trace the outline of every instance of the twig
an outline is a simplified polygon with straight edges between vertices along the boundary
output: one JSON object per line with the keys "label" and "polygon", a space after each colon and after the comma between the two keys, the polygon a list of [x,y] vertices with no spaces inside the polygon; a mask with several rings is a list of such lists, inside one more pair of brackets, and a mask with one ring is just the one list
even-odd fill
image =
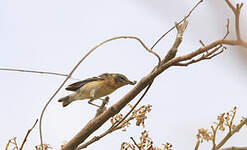
{"label": "twig", "polygon": [[99,140],[105,136],[109,134],[122,128],[123,128],[123,125],[124,127],[126,123],[134,119],[134,117],[131,117],[129,118],[116,127],[115,128],[111,128],[111,127],[107,130],[98,136],[94,136],[93,138],[77,147],[75,150],[80,150],[85,148],[91,144]]}
{"label": "twig", "polygon": [[[0,71],[9,71],[22,72],[33,73],[44,74],[55,75],[67,77],[69,75],[65,74],[52,72],[40,71],[28,70],[20,69],[6,68],[0,68]],[[74,80],[78,80],[80,79],[74,78],[69,78]]]}
{"label": "twig", "polygon": [[247,150],[247,147],[238,147],[232,146],[234,147],[223,148],[219,150]]}
{"label": "twig", "polygon": [[203,40],[199,40],[200,43],[204,48],[205,44],[201,41]]}
{"label": "twig", "polygon": [[171,48],[168,52],[165,57],[162,61],[162,63],[165,63],[172,59],[176,56],[178,47],[179,47],[182,41],[182,38],[185,30],[188,24],[188,21],[186,20],[184,20],[183,24],[181,24],[175,23],[175,24],[177,31],[177,35],[175,40]]}
{"label": "twig", "polygon": [[158,59],[160,64],[161,61],[159,55],[157,54],[152,50],[148,48],[147,47],[142,41],[142,40],[137,37],[131,36],[120,36],[118,37],[114,37],[106,40],[102,42],[95,46],[84,55],[81,59],[74,67],[71,72],[70,72],[66,78],[61,84],[45,105],[42,111],[40,116],[39,129],[40,134],[41,150],[43,150],[43,146],[42,129],[42,119],[45,111],[50,102],[51,102],[56,95],[61,89],[74,72],[82,62],[83,61],[96,49],[102,45],[108,42],[119,39],[134,39],[138,41],[147,51],[155,55]]}
{"label": "twig", "polygon": [[229,127],[229,132],[231,133],[232,132],[233,124],[234,119],[236,115],[236,110],[235,112],[236,108],[237,107],[234,107],[233,114],[233,115],[230,122]]}
{"label": "twig", "polygon": [[227,47],[223,47],[222,50],[216,53],[216,51],[220,50],[218,49],[222,47],[222,45],[219,46],[215,48],[215,49],[210,52],[206,51],[206,54],[204,54],[200,57],[197,59],[193,59],[190,61],[183,63],[180,62],[174,65],[175,66],[187,66],[191,64],[199,62],[199,61],[211,59],[216,56],[222,53],[226,48]]}
{"label": "twig", "polygon": [[11,142],[11,139],[7,141],[9,142],[6,144],[5,150],[8,150],[9,147]]}
{"label": "twig", "polygon": [[152,85],[153,81],[151,81],[151,82],[147,87],[143,94],[142,95],[139,99],[131,109],[122,119],[121,121],[114,125],[113,124],[111,128],[113,129],[119,126],[129,115],[137,106],[145,96],[149,89]]}
{"label": "twig", "polygon": [[237,3],[235,8],[229,0],[225,0],[226,2],[233,12],[235,16],[235,27],[237,38],[238,41],[242,41],[241,37],[240,28],[240,23],[239,25],[240,19],[239,20],[240,16],[241,9],[243,5],[243,3],[239,3],[241,4]]}
{"label": "twig", "polygon": [[233,132],[228,132],[228,133],[219,143],[216,147],[217,150],[221,148],[232,136],[233,135],[237,132],[247,123],[247,119],[244,119],[241,123],[234,128],[235,129],[231,131]]}
{"label": "twig", "polygon": [[38,121],[38,119],[36,119],[35,123],[33,125],[27,132],[25,137],[19,150],[22,150],[24,145],[26,141],[28,136],[29,136],[30,133],[36,125]]}
{"label": "twig", "polygon": [[[200,0],[190,11],[183,19],[178,22],[178,24],[180,24],[185,20],[188,18],[189,18],[189,17],[195,9],[196,8],[197,8],[199,4],[203,2],[203,0]],[[176,25],[175,25],[171,28],[158,39],[151,48],[152,49],[163,39],[166,35],[174,29],[175,29]]]}
{"label": "twig", "polygon": [[227,20],[226,31],[226,33],[224,37],[223,38],[224,41],[226,38],[229,34],[230,33],[229,28],[229,17]]}
{"label": "twig", "polygon": [[214,128],[212,125],[211,128],[213,132],[212,143],[213,141],[213,150],[217,150],[216,147],[216,136],[219,126],[219,125],[218,123],[215,129]]}
{"label": "twig", "polygon": [[137,147],[139,150],[141,150],[140,146],[137,144],[133,137],[130,137],[130,138]]}
{"label": "twig", "polygon": [[194,150],[198,150],[200,145],[200,140],[198,140],[194,149]]}
{"label": "twig", "polygon": [[11,143],[12,144],[14,145],[14,148],[11,150],[18,150],[18,146],[16,141],[16,137],[15,137],[11,139],[10,139],[7,144],[5,148],[5,150],[8,150]]}
{"label": "twig", "polygon": [[[222,44],[220,45],[210,52],[206,51],[206,54],[204,54],[200,57],[198,59],[194,59],[187,62],[183,63],[180,62],[174,65],[175,66],[187,66],[191,64],[196,63],[203,60],[210,59],[222,53],[226,48],[227,47],[223,47],[221,51],[217,53],[215,52],[218,51],[222,46]],[[226,33],[223,38],[222,41],[224,41],[229,34],[229,19],[227,19],[226,32]],[[203,47],[201,48],[205,47],[205,45],[200,39],[199,41],[202,45]]]}

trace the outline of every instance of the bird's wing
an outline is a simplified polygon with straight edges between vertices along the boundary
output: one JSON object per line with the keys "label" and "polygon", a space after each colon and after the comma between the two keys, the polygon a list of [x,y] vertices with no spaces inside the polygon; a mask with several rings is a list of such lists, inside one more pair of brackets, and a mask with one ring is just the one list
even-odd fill
{"label": "bird's wing", "polygon": [[67,86],[65,89],[69,91],[75,91],[79,89],[84,85],[89,82],[95,81],[104,80],[104,78],[98,77],[91,77],[93,78],[84,79],[86,80],[79,81]]}

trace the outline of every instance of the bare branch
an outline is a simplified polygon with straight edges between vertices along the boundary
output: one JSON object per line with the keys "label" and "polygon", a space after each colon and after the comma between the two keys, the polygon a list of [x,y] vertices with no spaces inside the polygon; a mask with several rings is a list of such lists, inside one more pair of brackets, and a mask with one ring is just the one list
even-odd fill
{"label": "bare branch", "polygon": [[233,135],[237,132],[246,124],[247,124],[247,118],[242,121],[241,122],[241,123],[234,128],[235,129],[230,132],[230,130],[227,135],[222,139],[216,147],[216,149],[220,149],[232,136]]}
{"label": "bare branch", "polygon": [[[105,136],[111,133],[120,129],[122,129],[126,127],[128,127],[128,126],[133,119],[136,119],[137,120],[137,124],[141,119],[140,118],[141,116],[145,118],[147,117],[145,115],[146,113],[151,111],[151,105],[146,105],[148,106],[143,106],[139,108],[133,113],[132,114],[128,119],[124,120],[120,120],[121,122],[122,123],[117,126],[113,128],[114,127],[111,127],[107,130],[98,136],[93,137],[93,138],[77,147],[76,150],[79,150],[85,148],[91,144],[99,140]],[[114,126],[114,120],[113,122],[111,121]],[[116,118],[118,117],[114,116],[116,120]],[[132,108],[134,107],[132,106],[131,106]],[[120,121],[118,120],[117,120],[118,122]],[[122,116],[121,114],[120,116]]]}
{"label": "bare branch", "polygon": [[134,139],[135,138],[131,137],[130,138],[137,147],[139,150],[141,150],[141,149]]}
{"label": "bare branch", "polygon": [[213,146],[212,150],[217,150],[216,147],[216,136],[219,126],[219,125],[218,123],[215,129],[214,128],[212,125],[211,128],[213,132],[212,143],[213,141]]}
{"label": "bare branch", "polygon": [[235,27],[237,38],[238,41],[242,41],[240,32],[240,28],[239,25],[240,27],[239,21],[240,23],[240,15],[241,9],[243,5],[243,3],[239,3],[241,4],[237,3],[235,8],[229,0],[225,0],[226,2],[233,12],[235,16]]}
{"label": "bare branch", "polygon": [[175,41],[173,44],[172,48],[169,50],[164,59],[163,61],[162,59],[162,63],[166,63],[167,62],[176,56],[177,50],[182,41],[182,38],[185,30],[188,24],[188,21],[186,20],[184,20],[184,23],[180,25],[181,24],[175,23],[176,24],[177,34]]}
{"label": "bare branch", "polygon": [[247,150],[247,147],[238,147],[232,146],[234,147],[225,148],[219,149],[222,150]]}
{"label": "bare branch", "polygon": [[[33,73],[44,74],[55,75],[67,77],[69,75],[65,74],[52,72],[40,71],[28,70],[20,69],[6,68],[0,68],[1,71],[9,71],[22,72]],[[70,79],[76,80],[80,80],[75,78],[70,77]]]}
{"label": "bare branch", "polygon": [[33,125],[27,132],[25,137],[19,150],[22,150],[24,145],[26,141],[28,136],[29,136],[30,133],[36,125],[38,121],[38,119],[36,119],[35,123]]}
{"label": "bare branch", "polygon": [[194,149],[194,150],[198,150],[200,145],[200,140],[198,140]]}
{"label": "bare branch", "polygon": [[98,136],[94,136],[93,138],[79,146],[74,150],[80,150],[85,148],[91,144],[99,140],[105,136],[113,132],[123,128],[127,122],[128,122],[134,119],[134,117],[132,117],[128,118],[128,119],[121,122],[121,124],[114,128],[112,128],[112,127],[107,130]]}
{"label": "bare branch", "polygon": [[226,33],[224,37],[223,36],[223,40],[225,40],[227,36],[228,36],[230,32],[229,31],[229,17],[227,20],[226,31]]}
{"label": "bare branch", "polygon": [[[189,17],[195,9],[196,8],[200,5],[199,4],[203,2],[203,0],[200,0],[190,11],[183,19],[178,22],[178,24],[180,24],[185,20],[189,18]],[[158,39],[151,48],[152,49],[163,39],[166,35],[174,29],[175,29],[176,25],[171,28]]]}
{"label": "bare branch", "polygon": [[174,65],[176,66],[187,66],[191,64],[199,62],[199,61],[211,59],[216,56],[222,53],[226,48],[227,47],[223,47],[221,51],[217,52],[222,46],[222,45],[219,46],[215,48],[215,49],[210,52],[206,51],[206,54],[204,54],[200,57],[198,59],[194,59],[188,62],[184,63],[178,63]]}
{"label": "bare branch", "polygon": [[200,43],[204,48],[205,44],[201,41],[203,40],[199,40]]}

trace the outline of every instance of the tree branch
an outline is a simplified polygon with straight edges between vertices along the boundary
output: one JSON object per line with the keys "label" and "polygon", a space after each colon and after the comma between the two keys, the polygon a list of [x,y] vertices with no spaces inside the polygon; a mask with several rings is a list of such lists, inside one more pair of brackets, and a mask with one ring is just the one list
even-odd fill
{"label": "tree branch", "polygon": [[141,150],[140,146],[137,144],[133,137],[130,137],[130,138],[137,147],[139,150]]}
{"label": "tree branch", "polygon": [[227,47],[224,47],[220,50],[222,51],[216,52],[223,46],[221,45],[215,48],[215,49],[210,52],[206,52],[206,54],[202,54],[202,56],[197,59],[192,59],[192,60],[185,63],[178,63],[174,65],[177,66],[187,66],[191,64],[196,63],[203,60],[207,60],[211,59],[216,56],[222,53],[226,48]]}
{"label": "tree branch", "polygon": [[[28,70],[20,69],[6,68],[0,68],[1,71],[7,71],[22,72],[32,73],[43,74],[56,75],[65,77],[69,76],[67,74],[59,73],[52,72],[40,71]],[[76,80],[80,80],[75,78],[70,77],[70,79]]]}
{"label": "tree branch", "polygon": [[[182,24],[180,23],[184,22],[184,19],[185,21],[188,17],[189,19],[189,17],[195,9],[196,8],[200,5],[199,4],[203,2],[203,0],[200,0],[190,11],[183,19],[178,22],[178,24]],[[174,29],[175,29],[176,25],[171,28],[158,39],[151,48],[152,49],[163,39],[166,35]]]}
{"label": "tree branch", "polygon": [[28,136],[29,136],[30,133],[36,125],[38,121],[38,119],[36,119],[35,123],[33,125],[27,132],[25,137],[19,150],[22,150],[24,145],[26,141]]}
{"label": "tree branch", "polygon": [[229,0],[225,0],[226,2],[233,12],[235,16],[235,27],[237,38],[238,41],[242,41],[240,31],[240,23],[239,25],[240,19],[239,20],[240,16],[241,9],[243,5],[243,3],[239,3],[241,4],[237,3],[235,8]]}
{"label": "tree branch", "polygon": [[246,124],[247,124],[247,118],[242,121],[241,122],[241,123],[234,128],[235,129],[231,131],[230,129],[228,133],[223,139],[222,138],[222,142],[221,140],[218,145],[217,144],[216,149],[220,149],[232,136],[233,135],[237,132]]}
{"label": "tree branch", "polygon": [[219,150],[247,150],[247,147],[238,147],[232,146],[234,147],[223,148]]}

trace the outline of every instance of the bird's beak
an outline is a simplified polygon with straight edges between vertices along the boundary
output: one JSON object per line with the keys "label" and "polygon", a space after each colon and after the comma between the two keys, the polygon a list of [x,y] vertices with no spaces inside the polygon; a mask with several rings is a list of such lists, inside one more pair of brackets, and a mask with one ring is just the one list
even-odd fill
{"label": "bird's beak", "polygon": [[135,85],[137,82],[138,81],[133,81],[133,82],[128,80],[127,83],[131,85]]}

